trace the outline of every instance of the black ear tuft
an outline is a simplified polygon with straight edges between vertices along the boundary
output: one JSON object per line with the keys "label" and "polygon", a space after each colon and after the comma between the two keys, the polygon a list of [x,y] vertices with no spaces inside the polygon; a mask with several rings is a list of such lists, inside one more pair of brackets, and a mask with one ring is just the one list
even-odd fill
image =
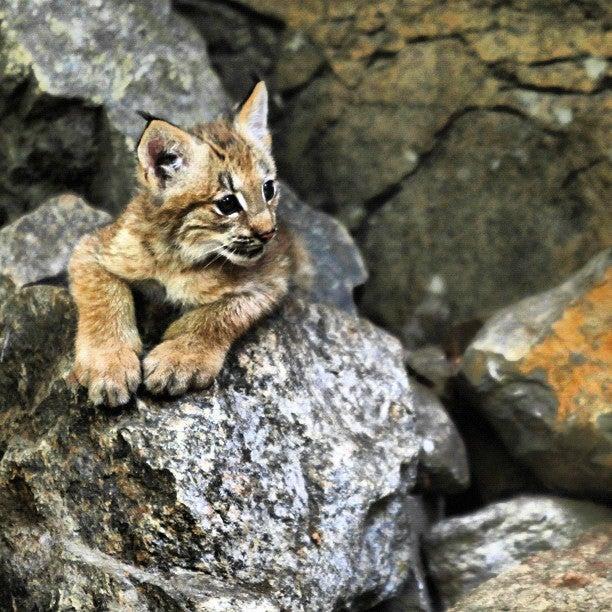
{"label": "black ear tuft", "polygon": [[157,120],[166,121],[160,118],[145,111],[141,110],[137,110],[136,113],[145,120],[147,124],[141,134],[136,143],[135,150],[138,150],[138,148],[146,130],[146,129],[151,122]]}
{"label": "black ear tuft", "polygon": [[145,111],[141,110],[138,110],[135,112],[149,123],[154,120],[158,120],[167,121],[164,119],[159,117]]}

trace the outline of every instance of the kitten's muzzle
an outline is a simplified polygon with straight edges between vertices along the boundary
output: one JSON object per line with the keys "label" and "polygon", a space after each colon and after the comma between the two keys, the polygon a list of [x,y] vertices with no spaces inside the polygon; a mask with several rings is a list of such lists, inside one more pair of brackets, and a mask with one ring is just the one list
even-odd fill
{"label": "kitten's muzzle", "polygon": [[272,228],[272,229],[262,232],[254,232],[255,237],[259,239],[261,242],[266,243],[268,242],[275,236],[276,232],[276,228]]}

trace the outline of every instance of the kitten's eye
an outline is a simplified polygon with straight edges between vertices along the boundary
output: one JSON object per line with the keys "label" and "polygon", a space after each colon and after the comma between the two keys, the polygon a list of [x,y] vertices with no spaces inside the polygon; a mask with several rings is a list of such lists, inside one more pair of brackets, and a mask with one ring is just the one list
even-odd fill
{"label": "kitten's eye", "polygon": [[220,214],[225,215],[230,215],[242,211],[242,207],[237,197],[233,194],[228,194],[223,197],[215,202],[216,208]]}
{"label": "kitten's eye", "polygon": [[262,189],[264,198],[268,202],[273,198],[276,192],[275,183],[273,180],[268,180],[263,183]]}

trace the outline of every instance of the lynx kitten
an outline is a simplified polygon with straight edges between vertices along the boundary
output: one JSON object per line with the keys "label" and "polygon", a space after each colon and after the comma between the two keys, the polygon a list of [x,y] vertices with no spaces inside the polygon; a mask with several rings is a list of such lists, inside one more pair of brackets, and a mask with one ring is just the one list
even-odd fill
{"label": "lynx kitten", "polygon": [[[142,381],[150,392],[176,394],[210,385],[220,370],[230,345],[264,315],[270,312],[285,294],[300,251],[287,231],[277,226],[278,189],[267,121],[268,96],[264,82],[259,82],[232,122],[222,119],[186,131],[162,120],[151,118],[137,147],[139,191],[116,222],[81,239],[70,260],[71,290],[79,310],[74,377],[89,390],[89,399],[96,404],[120,405],[126,402]],[[165,288],[165,299],[180,308],[183,315],[168,326],[160,343],[141,359],[142,345],[136,325],[132,288],[135,282],[153,280]]]}

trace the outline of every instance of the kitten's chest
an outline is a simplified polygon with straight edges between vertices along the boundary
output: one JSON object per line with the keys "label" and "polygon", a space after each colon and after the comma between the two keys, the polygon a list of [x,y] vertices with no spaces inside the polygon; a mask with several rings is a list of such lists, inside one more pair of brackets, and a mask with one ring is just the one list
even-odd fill
{"label": "kitten's chest", "polygon": [[188,271],[178,273],[163,275],[157,280],[158,290],[162,291],[160,298],[176,306],[191,307],[213,302],[228,294],[236,291],[236,284],[225,278],[218,275],[208,274],[198,271]]}

